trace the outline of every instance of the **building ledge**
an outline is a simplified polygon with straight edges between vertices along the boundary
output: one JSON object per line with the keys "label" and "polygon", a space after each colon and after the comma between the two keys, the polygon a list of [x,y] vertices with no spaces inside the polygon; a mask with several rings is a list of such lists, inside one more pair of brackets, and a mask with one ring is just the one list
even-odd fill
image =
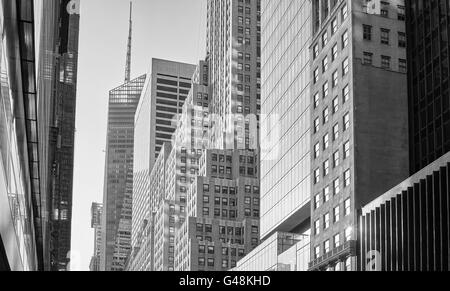
{"label": "building ledge", "polygon": [[344,259],[349,256],[356,256],[356,250],[357,242],[354,240],[347,242],[340,246],[334,249],[320,258],[316,259],[309,263],[309,271],[316,271],[321,269],[327,266],[331,263],[341,259]]}

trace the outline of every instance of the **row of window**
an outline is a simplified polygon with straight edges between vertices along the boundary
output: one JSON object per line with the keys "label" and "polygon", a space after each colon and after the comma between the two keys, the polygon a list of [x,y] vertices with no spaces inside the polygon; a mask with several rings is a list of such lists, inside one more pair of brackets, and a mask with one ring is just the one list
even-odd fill
{"label": "row of window", "polygon": [[[323,246],[323,255],[325,255],[331,252],[332,251],[331,246],[331,240],[329,239],[322,244],[322,246],[320,245],[315,246],[314,251],[314,259],[318,259],[321,255],[321,250]],[[352,240],[353,228],[351,227],[347,227],[344,232],[344,243],[348,242]],[[337,234],[333,236],[333,249],[335,249],[341,246],[341,234]]]}
{"label": "row of window", "polygon": [[[341,206],[339,205],[333,209],[333,223],[338,223],[341,219]],[[350,198],[349,198],[344,201],[344,210],[343,217],[348,217],[351,213],[351,205]],[[331,223],[330,218],[330,213],[326,213],[323,217],[323,230],[327,230],[330,226]],[[322,220],[318,219],[314,222],[314,234],[316,235],[320,234],[321,230],[321,221]],[[319,193],[315,198],[315,205],[317,208],[320,204],[321,198]],[[326,198],[324,196],[324,202]]]}
{"label": "row of window", "polygon": [[[389,57],[391,56],[381,55],[381,67],[384,69],[388,70],[392,69],[391,60],[393,58]],[[373,65],[373,53],[369,52],[364,52],[363,55],[363,64],[366,65]],[[398,62],[398,71],[404,73],[408,72],[407,71],[407,60],[405,59],[399,59]]]}
{"label": "row of window", "polygon": [[[245,249],[239,248],[240,249],[234,248],[222,247],[222,251],[221,252],[222,256],[227,256],[231,255],[233,257],[238,257],[236,256],[243,257],[245,254]],[[214,255],[216,252],[216,248],[213,246],[198,245],[198,250],[199,254],[205,254]]]}
{"label": "row of window", "polygon": [[[321,143],[322,143],[322,150],[325,151],[330,147],[330,135],[331,134],[327,133],[322,137],[322,142],[318,142],[314,145],[314,158],[316,159],[320,157]],[[331,141],[334,142],[338,140],[340,135],[339,123],[337,123],[333,126],[332,133],[332,137]],[[342,122],[343,120],[343,132],[346,132],[350,127],[350,117],[349,113],[346,113],[343,117]],[[318,120],[317,118],[314,122],[314,132],[318,132],[319,129]]]}
{"label": "row of window", "polygon": [[[238,188],[236,187],[230,187],[218,185],[214,186],[214,193],[219,194],[227,194],[234,195],[238,192]],[[256,194],[260,194],[260,190],[259,186],[244,185],[244,190],[246,194],[252,194],[250,193]],[[203,192],[207,192],[206,193],[210,192],[210,185],[208,184],[204,184],[203,187]]]}
{"label": "row of window", "polygon": [[[236,207],[238,204],[238,200],[233,198],[218,197],[214,197],[214,205],[218,206],[222,205],[223,206],[227,206]],[[253,201],[251,197],[245,197],[244,200],[244,204],[247,205],[252,205],[256,207],[260,206],[260,199],[258,198],[253,198]],[[204,194],[203,199],[203,204],[209,204],[210,202],[210,196]]]}
{"label": "row of window", "polygon": [[[233,219],[237,218],[238,211],[236,210],[232,210],[215,208],[214,211],[214,217],[219,218],[219,217],[224,218],[228,218]],[[259,209],[253,209],[253,211],[249,208],[245,208],[244,211],[244,216],[247,217],[252,217],[252,213],[254,218],[258,218],[260,217],[260,213]],[[208,217],[210,214],[210,208],[208,207],[204,207],[202,213],[204,217]]]}

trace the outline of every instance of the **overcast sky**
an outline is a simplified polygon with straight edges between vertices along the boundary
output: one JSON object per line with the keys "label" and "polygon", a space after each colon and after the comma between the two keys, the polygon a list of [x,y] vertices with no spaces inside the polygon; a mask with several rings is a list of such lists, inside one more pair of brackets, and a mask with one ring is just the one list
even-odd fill
{"label": "overcast sky", "polygon": [[[108,91],[122,84],[125,76],[125,64],[128,29],[129,0],[81,0],[81,19],[78,80],[78,94],[75,159],[72,241],[72,270],[88,270],[94,246],[93,231],[90,227],[90,209],[92,202],[103,202],[103,191],[106,133],[108,98]],[[196,64],[205,55],[206,21],[206,0],[134,0],[134,19],[132,78],[147,73],[152,58],[159,58]]]}

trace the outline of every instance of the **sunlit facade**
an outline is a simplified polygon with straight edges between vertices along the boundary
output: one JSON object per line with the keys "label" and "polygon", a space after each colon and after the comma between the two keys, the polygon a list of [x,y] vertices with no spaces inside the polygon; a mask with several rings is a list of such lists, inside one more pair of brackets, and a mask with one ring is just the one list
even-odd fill
{"label": "sunlit facade", "polygon": [[309,48],[311,40],[311,1],[285,0],[274,1],[262,0],[262,118],[261,123],[262,131],[261,146],[262,150],[261,159],[261,236],[263,240],[276,231],[301,233],[309,228],[310,206],[310,96],[310,63]]}
{"label": "sunlit facade", "polygon": [[103,202],[102,235],[101,270],[112,271],[120,271],[124,270],[126,261],[131,251],[131,227],[133,176],[134,146],[134,127],[135,115],[146,79],[146,74],[133,80],[114,89],[110,92],[109,105],[105,173],[105,180]]}
{"label": "sunlit facade", "polygon": [[408,176],[408,121],[407,102],[405,12],[403,0],[379,1],[356,0],[352,1],[317,1],[312,1],[312,29],[313,33],[311,51],[311,148],[311,270],[356,270],[357,222],[358,210]]}
{"label": "sunlit facade", "polygon": [[[37,128],[38,118],[36,114],[37,106],[36,100],[37,96],[36,85],[34,49],[23,44],[23,39],[34,41],[34,36],[22,26],[25,22],[32,27],[34,23],[32,1],[0,1],[0,27],[3,32],[0,42],[0,194],[0,270],[31,271],[38,270],[42,263],[42,257],[38,254],[42,252],[41,230],[42,216],[40,205],[39,175],[35,167],[39,165],[39,158],[37,152]],[[30,70],[21,70],[26,63]],[[23,86],[27,90],[12,90]]]}
{"label": "sunlit facade", "polygon": [[308,270],[310,251],[309,234],[299,235],[288,233],[283,233],[277,232],[269,237],[243,259],[239,261],[237,267],[232,270],[235,271],[256,272],[261,271],[304,271]]}

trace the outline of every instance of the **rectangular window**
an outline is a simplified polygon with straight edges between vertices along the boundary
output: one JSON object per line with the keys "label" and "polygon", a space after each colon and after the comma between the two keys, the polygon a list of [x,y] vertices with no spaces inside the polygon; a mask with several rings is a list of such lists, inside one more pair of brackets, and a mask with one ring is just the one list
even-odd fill
{"label": "rectangular window", "polygon": [[391,67],[391,57],[389,56],[381,56],[381,67],[384,69],[390,69]]}
{"label": "rectangular window", "polygon": [[390,41],[390,31],[389,29],[381,28],[380,32],[381,34],[381,43],[384,44],[389,45]]}
{"label": "rectangular window", "polygon": [[344,176],[344,187],[349,187],[351,182],[351,175],[350,170],[346,170],[348,171],[345,171]]}
{"label": "rectangular window", "polygon": [[363,64],[366,65],[372,65],[373,63],[373,53],[368,52],[364,52],[363,57]]}
{"label": "rectangular window", "polygon": [[363,38],[364,40],[368,40],[368,41],[372,40],[372,26],[368,25],[363,25]]}

